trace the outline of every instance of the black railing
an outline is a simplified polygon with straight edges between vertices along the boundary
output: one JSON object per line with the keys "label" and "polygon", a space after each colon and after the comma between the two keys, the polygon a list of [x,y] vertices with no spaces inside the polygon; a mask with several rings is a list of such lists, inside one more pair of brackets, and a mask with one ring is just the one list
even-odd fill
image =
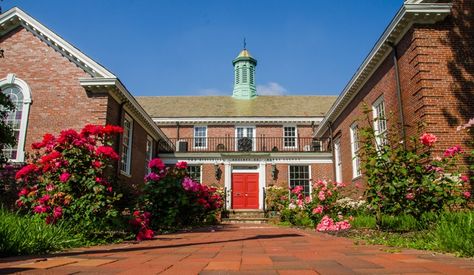
{"label": "black railing", "polygon": [[326,152],[328,151],[323,142],[317,141],[310,137],[289,138],[279,137],[256,137],[252,138],[246,137],[239,138],[231,137],[208,137],[206,138],[179,138],[181,139],[171,138],[170,141],[175,147],[175,152]]}

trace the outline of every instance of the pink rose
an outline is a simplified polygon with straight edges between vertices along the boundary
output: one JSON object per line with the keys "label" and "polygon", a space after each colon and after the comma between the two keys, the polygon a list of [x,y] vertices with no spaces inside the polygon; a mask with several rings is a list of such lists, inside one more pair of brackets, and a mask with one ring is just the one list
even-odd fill
{"label": "pink rose", "polygon": [[413,193],[409,193],[404,197],[409,200],[413,200],[415,196],[414,195]]}
{"label": "pink rose", "polygon": [[461,152],[462,150],[460,146],[458,145],[451,147],[446,150],[443,155],[445,157],[452,157],[456,155],[456,154]]}
{"label": "pink rose", "polygon": [[321,214],[323,211],[323,207],[320,205],[319,205],[311,211],[313,212],[311,213],[316,214]]}
{"label": "pink rose", "polygon": [[325,195],[324,191],[320,191],[318,194],[318,197],[320,201],[324,201],[326,197],[325,196]]}
{"label": "pink rose", "polygon": [[66,172],[64,173],[62,173],[59,178],[60,181],[64,183],[68,181],[68,180],[71,176],[72,175]]}
{"label": "pink rose", "polygon": [[437,140],[437,137],[435,135],[427,133],[425,133],[420,137],[420,141],[423,145],[428,146],[430,147],[434,145],[434,144]]}
{"label": "pink rose", "polygon": [[464,175],[463,174],[460,178],[460,180],[464,182],[468,182],[469,180],[468,176]]}
{"label": "pink rose", "polygon": [[469,191],[465,191],[464,193],[463,191],[463,196],[467,199],[469,199],[471,197],[471,193]]}
{"label": "pink rose", "polygon": [[182,169],[186,169],[187,167],[187,162],[183,161],[178,162],[175,166],[177,167],[175,168]]}

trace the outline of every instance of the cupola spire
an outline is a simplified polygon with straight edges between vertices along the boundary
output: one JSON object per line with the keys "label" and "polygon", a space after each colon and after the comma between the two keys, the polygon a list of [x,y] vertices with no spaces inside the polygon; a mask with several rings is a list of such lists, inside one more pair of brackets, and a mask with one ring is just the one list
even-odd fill
{"label": "cupola spire", "polygon": [[256,90],[255,77],[255,68],[257,64],[257,60],[252,57],[246,47],[246,40],[244,37],[243,44],[243,50],[239,54],[233,61],[234,71],[234,82],[233,97],[240,99],[251,99],[257,96]]}

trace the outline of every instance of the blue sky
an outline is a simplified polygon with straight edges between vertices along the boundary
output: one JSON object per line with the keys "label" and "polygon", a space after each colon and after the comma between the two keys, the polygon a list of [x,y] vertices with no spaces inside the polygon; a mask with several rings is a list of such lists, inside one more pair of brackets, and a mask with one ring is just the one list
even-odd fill
{"label": "blue sky", "polygon": [[340,92],[352,76],[403,2],[402,0],[334,0],[330,1],[310,0],[151,0],[108,0],[5,0],[0,3],[4,11],[13,6],[18,6],[117,75],[134,95],[231,95],[233,74],[232,61],[242,48],[243,36],[247,41],[247,48],[258,61],[256,80],[259,94],[312,95],[334,95]]}

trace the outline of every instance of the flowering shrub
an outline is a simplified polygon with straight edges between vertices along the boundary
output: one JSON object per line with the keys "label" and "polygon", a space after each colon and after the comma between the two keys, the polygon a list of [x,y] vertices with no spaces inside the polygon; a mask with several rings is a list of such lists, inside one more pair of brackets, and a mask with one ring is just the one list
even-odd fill
{"label": "flowering shrub", "polygon": [[110,125],[105,126],[93,125],[86,125],[80,133],[72,129],[62,131],[57,137],[50,134],[45,134],[42,141],[32,144],[33,153],[25,166],[16,173],[16,178],[21,188],[16,203],[18,207],[25,211],[39,215],[44,218],[47,223],[54,223],[58,220],[64,218],[69,219],[87,226],[95,223],[99,223],[117,214],[112,204],[121,196],[114,193],[110,182],[105,176],[106,168],[111,162],[120,159],[111,146],[111,139],[113,135],[121,133],[123,128]]}
{"label": "flowering shrub", "polygon": [[367,188],[365,192],[369,206],[377,215],[377,222],[380,223],[381,214],[397,215],[402,213],[419,217],[426,212],[439,212],[444,209],[457,209],[466,204],[466,198],[471,195],[463,192],[466,178],[458,172],[455,166],[456,160],[462,152],[461,146],[454,146],[446,150],[442,156],[432,157],[432,148],[436,146],[437,137],[429,133],[424,133],[418,138],[411,138],[409,143],[405,145],[404,141],[399,142],[396,133],[388,132],[384,138],[386,142],[381,145],[376,145],[376,135],[374,129],[371,126],[359,129],[360,138],[360,156],[363,169],[363,174],[367,181]]}
{"label": "flowering shrub", "polygon": [[265,189],[266,210],[271,211],[277,211],[279,212],[286,208],[287,208],[289,201],[288,193],[289,193],[288,189],[277,186],[270,186]]}
{"label": "flowering shrub", "polygon": [[133,227],[133,231],[136,233],[136,237],[137,241],[147,240],[152,239],[154,235],[154,231],[150,228],[150,223],[151,213],[138,210],[135,210],[133,213],[131,218],[129,222],[132,227]]}
{"label": "flowering shrub", "polygon": [[[347,217],[348,212],[342,212],[346,210],[337,203],[343,197],[341,192],[345,185],[341,183],[335,183],[325,180],[317,180],[312,187],[312,196],[306,196],[302,193],[303,189],[301,186],[297,186],[291,190],[288,208],[282,211],[282,220],[287,221],[295,225],[316,226],[317,231],[333,231],[344,230],[350,228],[348,220],[344,218],[345,214]],[[283,196],[281,200],[286,199]]]}
{"label": "flowering shrub", "polygon": [[152,172],[145,177],[145,186],[141,201],[145,210],[151,213],[153,218],[151,224],[153,228],[173,228],[177,226],[183,226],[201,223],[218,209],[222,206],[223,200],[215,188],[200,184],[189,178],[186,169],[188,165],[184,162],[179,162],[173,167],[166,167],[159,158],[155,158],[148,163]]}

